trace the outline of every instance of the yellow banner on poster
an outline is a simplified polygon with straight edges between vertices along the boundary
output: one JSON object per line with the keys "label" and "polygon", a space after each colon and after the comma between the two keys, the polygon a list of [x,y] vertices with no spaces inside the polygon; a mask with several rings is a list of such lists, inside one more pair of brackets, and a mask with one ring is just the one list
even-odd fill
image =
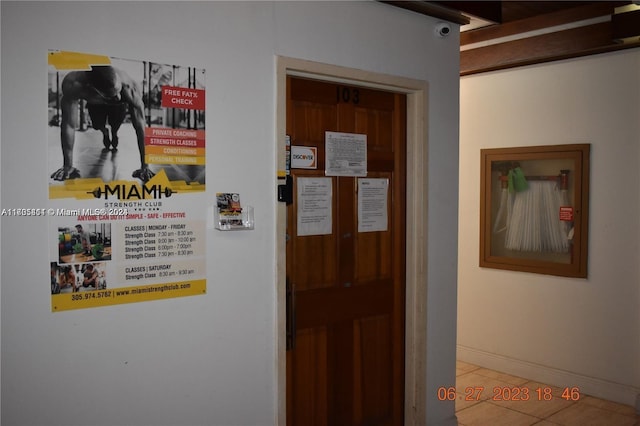
{"label": "yellow banner on poster", "polygon": [[145,162],[149,164],[161,164],[184,165],[206,165],[206,158],[203,156],[191,156],[187,155],[181,156],[176,156],[160,154],[146,154],[145,157]]}
{"label": "yellow banner on poster", "polygon": [[206,154],[205,149],[207,148],[189,147],[160,146],[152,145],[146,147],[146,154],[151,155],[166,155],[191,156],[204,157]]}
{"label": "yellow banner on poster", "polygon": [[103,55],[88,54],[79,52],[61,51],[50,51],[48,57],[48,64],[58,70],[90,70],[92,65],[110,65],[111,61],[110,57]]}
{"label": "yellow banner on poster", "polygon": [[[164,169],[161,169],[153,178],[144,184],[137,181],[130,181],[124,180],[105,182],[100,178],[80,178],[67,180],[58,185],[50,185],[49,190],[49,199],[56,199],[65,198],[86,199],[105,198],[113,196],[120,200],[157,199],[166,198],[177,192],[200,192],[205,190],[205,185],[197,182],[175,181],[169,181]],[[198,163],[204,164],[205,157],[198,157]]]}
{"label": "yellow banner on poster", "polygon": [[75,292],[76,293],[52,294],[52,312],[58,312],[62,311],[114,305],[189,296],[206,294],[206,279],[182,281],[177,282],[118,288]]}

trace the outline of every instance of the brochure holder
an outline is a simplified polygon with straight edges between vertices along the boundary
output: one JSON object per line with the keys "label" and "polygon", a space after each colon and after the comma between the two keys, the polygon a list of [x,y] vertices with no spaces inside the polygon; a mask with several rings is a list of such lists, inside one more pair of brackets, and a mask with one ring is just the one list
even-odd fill
{"label": "brochure holder", "polygon": [[241,207],[238,193],[217,193],[217,207],[214,211],[214,218],[215,228],[221,231],[250,230],[254,230],[254,210],[252,206]]}

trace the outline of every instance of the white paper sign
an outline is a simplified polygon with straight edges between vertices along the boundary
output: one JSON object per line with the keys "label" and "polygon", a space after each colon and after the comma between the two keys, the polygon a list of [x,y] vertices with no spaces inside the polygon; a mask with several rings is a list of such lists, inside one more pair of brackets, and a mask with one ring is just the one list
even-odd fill
{"label": "white paper sign", "polygon": [[297,236],[322,235],[332,234],[332,178],[297,178]]}
{"label": "white paper sign", "polygon": [[364,179],[358,179],[358,232],[365,232],[388,231],[388,192],[389,180],[385,178],[380,179],[368,178]]}
{"label": "white paper sign", "polygon": [[366,176],[367,172],[367,135],[362,134],[331,132],[325,132],[325,141],[326,161],[325,174],[328,176]]}

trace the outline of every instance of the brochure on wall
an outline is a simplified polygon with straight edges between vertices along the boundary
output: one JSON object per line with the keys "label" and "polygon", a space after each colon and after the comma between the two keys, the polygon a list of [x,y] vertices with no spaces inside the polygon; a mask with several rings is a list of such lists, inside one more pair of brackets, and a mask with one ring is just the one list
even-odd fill
{"label": "brochure on wall", "polygon": [[238,226],[243,227],[243,210],[240,201],[240,197],[238,193],[216,193],[217,214],[218,222],[216,226],[222,229],[224,229]]}
{"label": "brochure on wall", "polygon": [[362,179],[358,179],[358,232],[365,232],[388,231],[388,192],[389,180],[385,178],[379,179],[366,178]]}
{"label": "brochure on wall", "polygon": [[332,233],[332,178],[297,178],[297,236],[324,235]]}
{"label": "brochure on wall", "polygon": [[49,217],[49,246],[52,312],[201,294],[206,292],[205,230],[206,226],[205,163],[205,70],[192,67],[65,51],[48,51],[48,100],[49,202],[42,214]]}
{"label": "brochure on wall", "polygon": [[362,134],[331,132],[326,131],[325,134],[325,143],[326,161],[325,174],[328,176],[367,176],[367,134]]}

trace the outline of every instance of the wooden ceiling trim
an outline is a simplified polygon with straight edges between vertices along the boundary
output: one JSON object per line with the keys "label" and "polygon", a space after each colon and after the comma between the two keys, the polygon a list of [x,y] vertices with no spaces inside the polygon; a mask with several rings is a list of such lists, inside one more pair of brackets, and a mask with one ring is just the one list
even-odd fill
{"label": "wooden ceiling trim", "polygon": [[616,7],[627,2],[609,2],[605,3],[598,3],[559,11],[514,21],[504,23],[500,25],[486,27],[461,33],[460,40],[461,45],[470,44],[518,34],[550,27],[575,22],[606,15],[611,15]]}
{"label": "wooden ceiling trim", "polygon": [[606,22],[558,32],[472,49],[461,52],[460,59],[460,75],[467,75],[490,71],[546,62],[640,46],[640,42],[627,44],[615,43],[612,39],[612,30],[610,22]]}
{"label": "wooden ceiling trim", "polygon": [[445,7],[463,12],[465,14],[487,21],[495,23],[503,23],[502,12],[502,1],[454,1],[448,0],[446,1],[437,1],[431,2]]}
{"label": "wooden ceiling trim", "polygon": [[633,11],[617,14],[612,17],[613,35],[613,39],[623,39],[631,37],[636,37],[640,36],[640,9]]}
{"label": "wooden ceiling trim", "polygon": [[461,25],[469,24],[470,19],[465,16],[461,13],[455,10],[432,3],[423,1],[381,1],[379,2],[411,11],[424,15],[433,17]]}
{"label": "wooden ceiling trim", "polygon": [[[379,1],[390,5],[462,25],[470,21],[463,13],[473,16],[480,15],[478,7],[486,6],[486,12],[501,23],[460,33],[460,75],[466,75],[607,52],[623,49],[640,47],[640,12],[632,11],[631,0],[584,2],[530,2],[510,2],[506,0],[499,2],[484,2],[456,1],[447,2],[407,1]],[[494,3],[501,3],[501,17],[496,12]],[[475,15],[469,8],[476,10]]]}

